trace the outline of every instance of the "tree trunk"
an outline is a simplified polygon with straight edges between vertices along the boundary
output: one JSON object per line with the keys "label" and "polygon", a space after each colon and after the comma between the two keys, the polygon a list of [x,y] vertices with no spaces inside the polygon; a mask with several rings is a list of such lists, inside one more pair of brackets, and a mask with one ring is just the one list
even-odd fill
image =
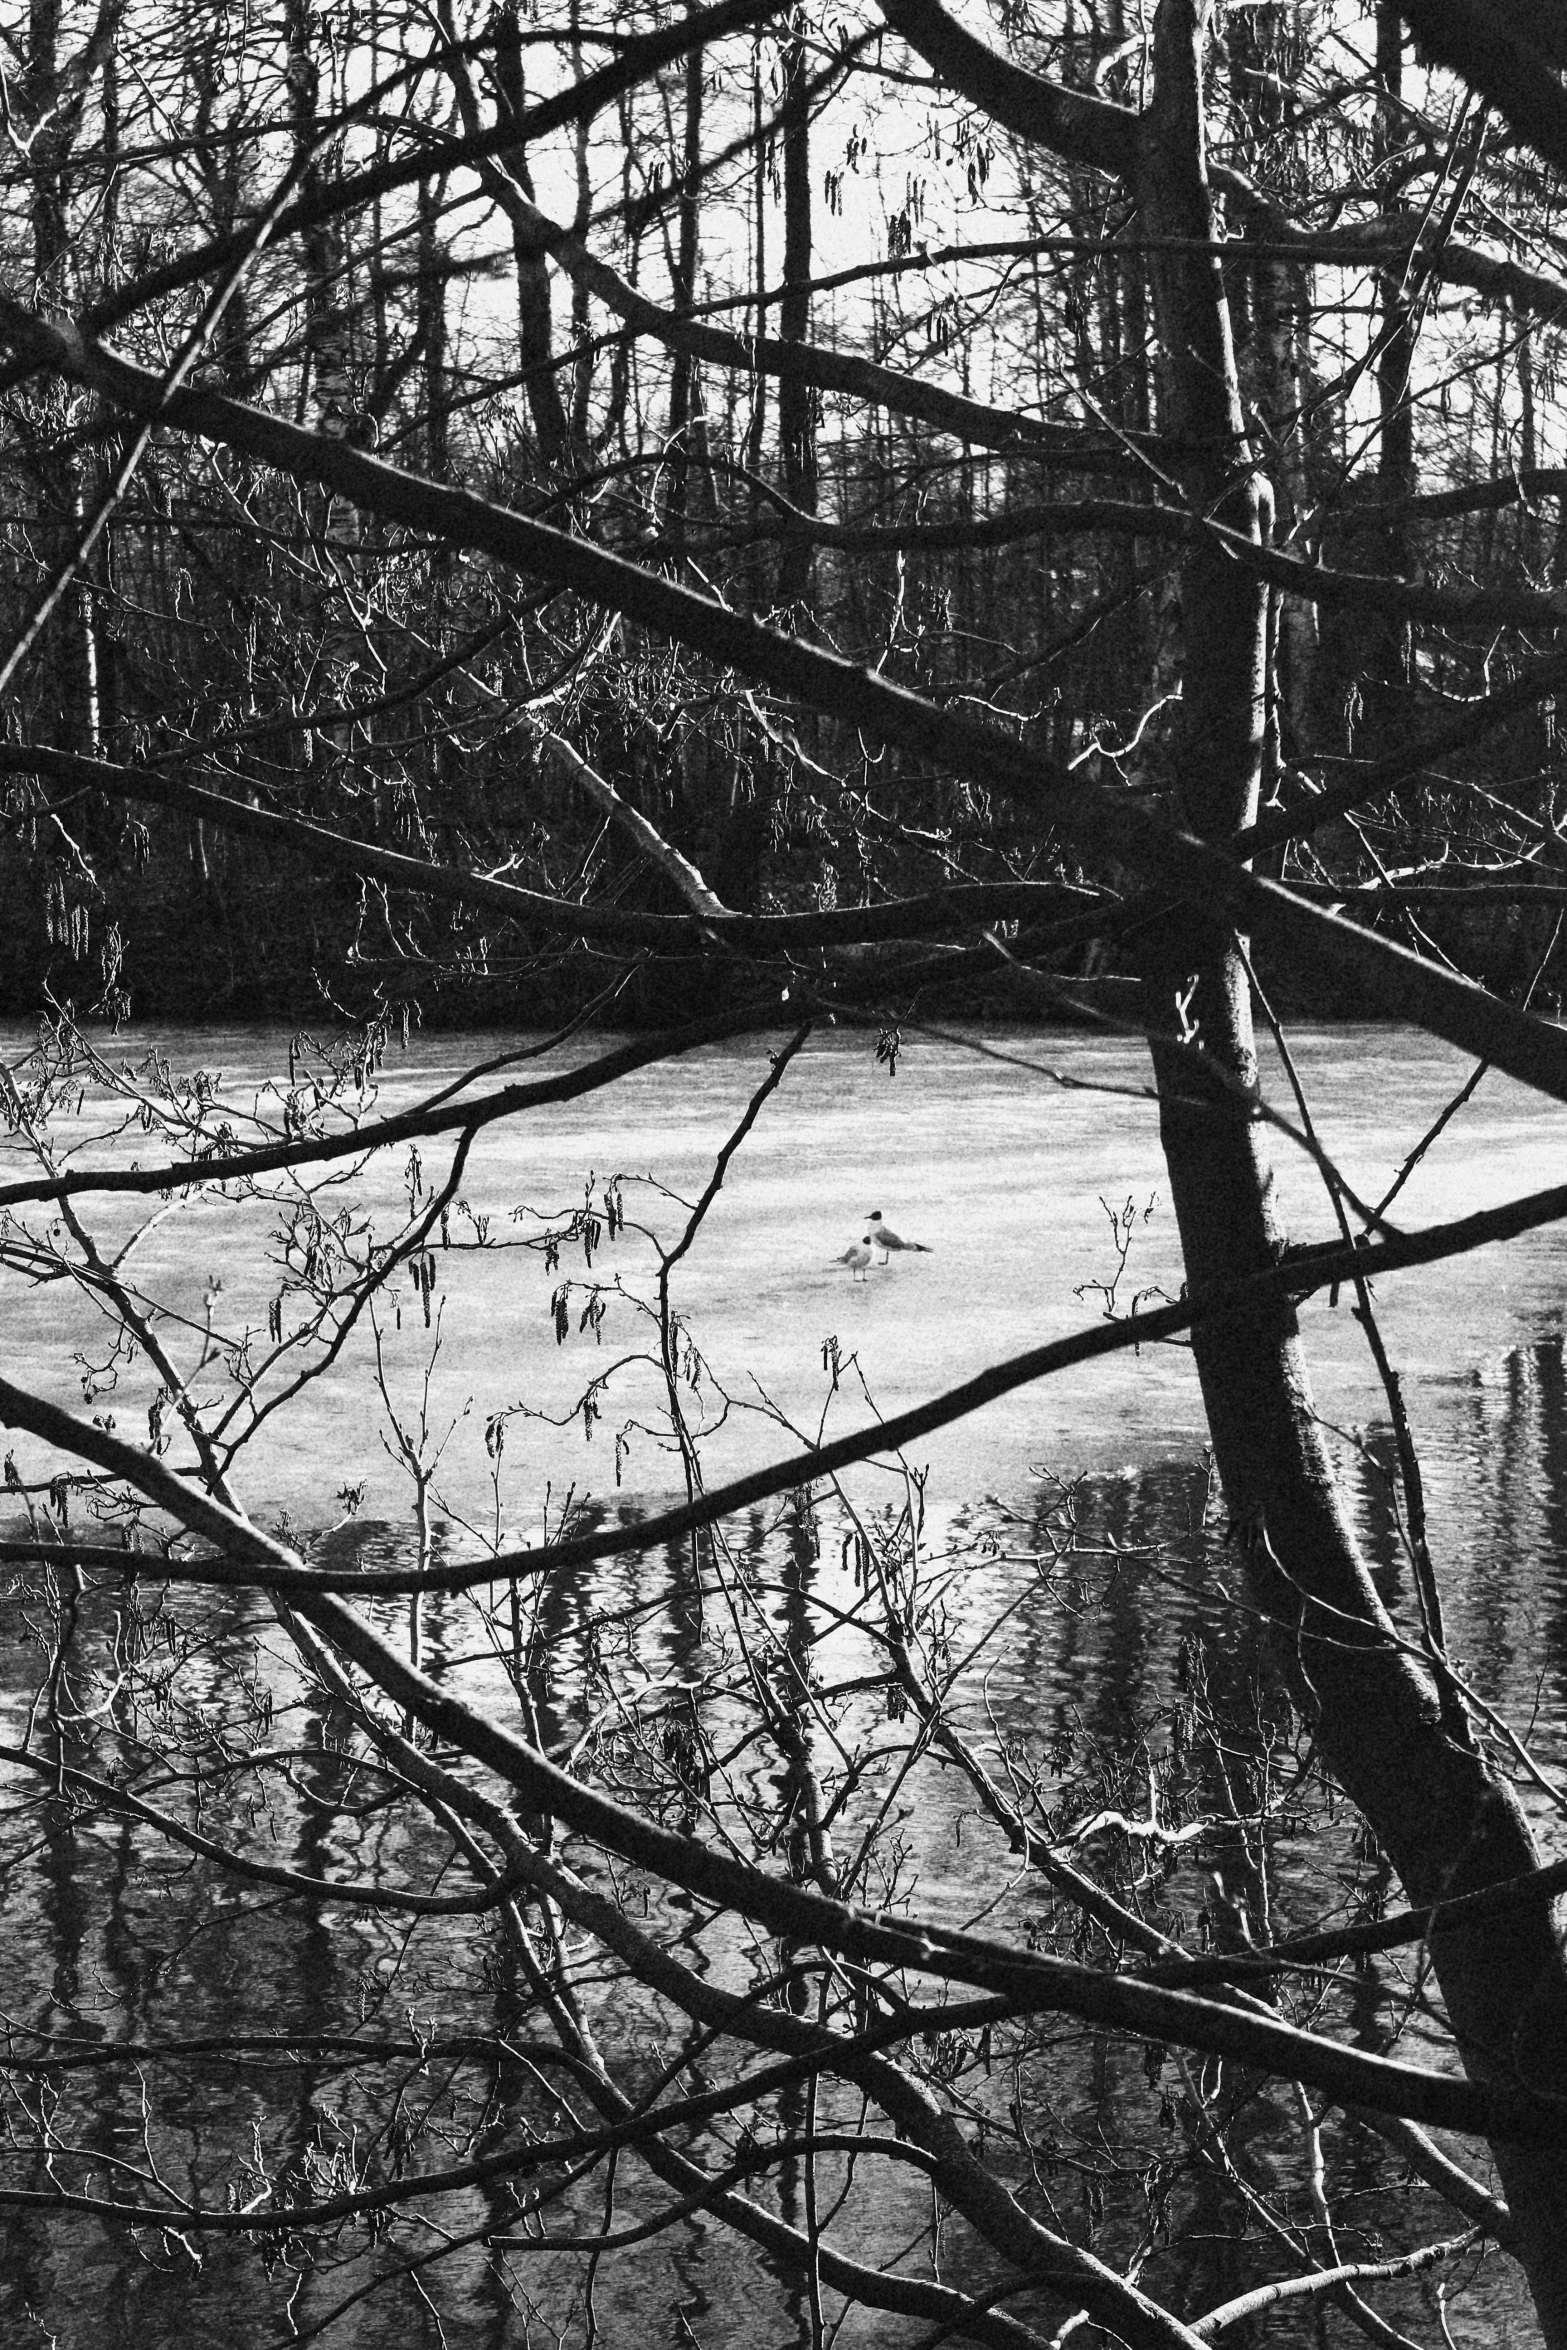
{"label": "tree trunk", "polygon": [[[1383,518],[1375,558],[1383,570],[1400,577],[1409,574],[1408,525],[1400,509],[1416,488],[1414,421],[1410,385],[1418,329],[1415,311],[1407,293],[1407,270],[1398,265],[1378,274],[1379,327],[1375,368],[1379,411],[1378,487],[1380,502],[1396,511]],[[1374,163],[1379,176],[1379,202],[1389,218],[1399,213],[1401,196],[1396,164],[1408,137],[1408,118],[1403,102],[1403,26],[1393,0],[1379,0],[1376,33],[1377,106],[1374,125]],[[1396,624],[1385,630],[1377,657],[1381,676],[1394,689],[1408,680],[1410,657],[1409,628]],[[1397,722],[1392,707],[1384,712],[1387,733]]]}
{"label": "tree trunk", "polygon": [[[1413,1902],[1428,1902],[1526,1873],[1539,1864],[1519,1807],[1473,1743],[1455,1703],[1442,1703],[1439,1675],[1403,1650],[1355,1547],[1319,1437],[1293,1309],[1284,1307],[1199,1325],[1193,1347],[1230,1517],[1245,1547],[1256,1596],[1280,1629],[1298,1699],[1314,1720],[1324,1756],[1389,1854]],[[1166,369],[1164,414],[1187,498],[1255,535],[1267,528],[1268,502],[1246,448],[1228,320],[1216,260],[1199,249],[1213,235],[1203,152],[1199,24],[1194,0],[1162,0],[1156,39],[1157,90],[1145,127],[1138,191],[1146,229],[1156,238],[1198,240],[1198,248],[1157,252],[1152,269]],[[1192,1294],[1277,1263],[1282,1245],[1262,1127],[1240,1121],[1178,1040],[1195,1035],[1207,1055],[1250,1087],[1256,1076],[1247,972],[1240,941],[1193,909],[1172,919],[1149,951],[1147,969],[1164,1034],[1154,1048],[1163,1141]],[[1174,764],[1180,817],[1198,833],[1221,839],[1252,820],[1258,796],[1264,717],[1265,594],[1239,569],[1199,548],[1182,577],[1186,689]],[[1430,1948],[1458,2044],[1470,2073],[1567,2091],[1567,1973],[1548,1917],[1520,1911],[1460,1934],[1435,1932]],[[1567,2345],[1567,2170],[1556,2155],[1499,2144],[1495,2151],[1547,2343]]]}
{"label": "tree trunk", "polygon": [[[304,294],[304,364],[301,377],[299,411],[301,422],[314,410],[321,430],[342,435],[353,417],[349,346],[350,322],[344,299],[344,256],[340,230],[334,221],[312,220],[301,235],[306,267]],[[321,150],[320,72],[316,57],[317,19],[315,0],[285,0],[284,27],[291,132],[301,200],[309,204],[320,198],[326,179]]]}
{"label": "tree trunk", "polygon": [[[808,57],[803,36],[795,28],[785,44],[782,143],[784,214],[783,295],[780,307],[780,333],[785,340],[803,343],[809,338],[812,229],[809,140],[810,110]],[[783,377],[778,390],[779,432],[785,493],[796,508],[811,516],[816,512],[817,474],[814,391],[796,377]],[[815,554],[809,539],[792,537],[785,540],[780,582],[782,600],[797,627],[810,606]]]}
{"label": "tree trunk", "polygon": [[[677,315],[689,318],[695,307],[700,246],[700,209],[705,51],[697,46],[685,61],[683,126],[680,163],[677,238],[671,303]],[[684,546],[684,528],[694,484],[705,478],[707,435],[697,365],[691,353],[678,347],[672,352],[667,436],[671,462],[666,521],[677,552]]]}
{"label": "tree trunk", "polygon": [[[81,108],[69,99],[61,51],[62,11],[59,0],[30,0],[24,98],[33,125],[29,206],[35,298],[44,308],[68,308],[76,298],[79,278],[72,247],[69,199],[70,163]],[[46,690],[50,739],[62,748],[94,754],[102,748],[96,649],[89,587],[80,574],[67,596],[51,636]],[[44,578],[73,554],[91,499],[81,441],[86,403],[72,399],[55,448],[48,446],[53,434],[41,438],[43,503],[54,515],[36,534]]]}
{"label": "tree trunk", "polygon": [[[1310,400],[1299,321],[1309,313],[1312,264],[1269,248],[1266,216],[1257,207],[1245,214],[1243,236],[1252,249],[1230,282],[1247,285],[1250,336],[1236,358],[1246,402],[1261,417],[1274,458],[1273,487],[1278,535],[1297,532],[1313,504],[1304,423]],[[1287,93],[1304,51],[1298,0],[1271,0],[1268,6],[1232,16],[1227,28],[1233,103],[1251,136],[1236,159],[1253,175],[1289,131],[1293,101]],[[1270,600],[1269,707],[1264,798],[1271,798],[1284,765],[1298,757],[1307,733],[1317,638],[1316,608],[1309,601],[1274,590]]]}
{"label": "tree trunk", "polygon": [[[548,466],[562,466],[569,457],[570,433],[554,365],[550,286],[547,259],[520,228],[514,229],[514,253],[517,276],[520,357],[526,395],[541,459]],[[520,31],[515,0],[507,0],[495,20],[495,66],[502,119],[520,120],[526,107]],[[531,203],[536,197],[525,150],[520,146],[507,152],[505,162]]]}
{"label": "tree trunk", "polygon": [[422,354],[425,383],[424,420],[424,467],[432,479],[444,481],[451,478],[450,435],[452,392],[448,361],[446,278],[438,222],[440,196],[432,181],[420,180],[418,195],[418,338]]}
{"label": "tree trunk", "polygon": [[[570,427],[574,444],[585,449],[589,440],[595,350],[590,331],[590,305],[586,278],[580,275],[571,282],[571,331],[574,350]],[[593,206],[589,119],[584,115],[574,130],[574,160],[576,200],[573,228],[578,237],[586,236],[591,222]],[[571,0],[570,13],[572,74],[580,82],[586,74],[581,37],[581,0]]]}
{"label": "tree trunk", "polygon": [[[765,137],[760,34],[752,42],[751,102],[753,151],[751,184],[754,209],[754,283],[759,297],[766,287],[767,146]],[[750,411],[744,445],[744,464],[753,478],[747,488],[747,517],[754,532],[763,504],[758,486],[763,471],[767,406],[767,378],[759,368],[749,378]],[[764,549],[759,544],[751,549],[747,569],[751,609],[765,610],[767,561]],[[767,312],[759,304],[753,316],[756,334],[767,331]]]}

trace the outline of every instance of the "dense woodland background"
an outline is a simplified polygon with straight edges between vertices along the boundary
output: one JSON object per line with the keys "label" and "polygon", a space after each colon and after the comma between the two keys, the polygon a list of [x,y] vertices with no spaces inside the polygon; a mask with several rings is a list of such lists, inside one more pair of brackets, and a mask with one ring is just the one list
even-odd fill
{"label": "dense woodland background", "polygon": [[[988,713],[1052,760],[1156,794],[1179,668],[1180,500],[1154,447],[1162,413],[1145,237],[1127,191],[956,99],[881,26],[791,17],[664,63],[511,150],[492,136],[671,20],[664,9],[545,18],[371,4],[33,5],[8,55],[7,283],[46,308],[96,318],[158,370],[219,285],[179,260],[206,247],[240,269],[191,379],[594,539],[961,710]],[[974,880],[1051,880],[1064,898],[1035,965],[1070,976],[1128,968],[1116,930],[1056,841],[981,789],[818,719],[626,620],[606,629],[494,562],[377,520],[210,444],[158,427],[8,702],[10,738],[184,778],[423,857],[633,909],[678,906],[667,878],[548,748],[560,733],[740,911],[811,911]],[[1273,597],[1266,804],[1290,811],[1352,760],[1376,761],[1547,646],[1567,573],[1558,406],[1561,185],[1497,115],[1424,66],[1395,9],[1280,3],[1222,11],[1205,61],[1209,140],[1242,396],[1273,481],[1275,544],[1297,562],[1411,582],[1412,596]],[[320,1013],[539,1023],[590,998],[607,975],[509,920],[405,914],[345,871],[148,801],[71,800],[13,773],[0,881],[0,1007],[243,1017]],[[1460,788],[1401,811],[1374,804],[1272,861],[1405,941],[1426,938],[1492,984],[1556,997],[1554,881],[1539,848],[1561,790],[1553,699],[1546,696],[1468,755]],[[130,429],[101,393],[15,369],[3,395],[0,632],[16,631],[117,475]],[[1122,109],[1147,90],[1150,22],[1120,0],[1008,12],[1011,57]],[[932,959],[893,956],[861,982],[875,999],[1034,1012],[1039,1000],[996,955],[929,995]],[[691,990],[673,969],[631,976],[616,1016],[676,1010]],[[751,370],[745,338],[764,331],[839,368]],[[304,225],[242,260],[278,200],[300,205]],[[1320,971],[1303,998],[1322,1011],[1356,1006]],[[638,301],[658,307],[656,333],[627,328]]]}

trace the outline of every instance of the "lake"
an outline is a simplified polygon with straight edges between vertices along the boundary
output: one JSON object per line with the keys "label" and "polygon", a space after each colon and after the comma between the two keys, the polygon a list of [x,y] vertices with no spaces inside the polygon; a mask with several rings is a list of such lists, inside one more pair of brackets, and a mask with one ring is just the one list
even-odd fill
{"label": "lake", "polygon": [[[1189,1355],[1174,1344],[1025,1389],[912,1448],[907,1465],[852,1471],[841,1503],[767,1505],[732,1529],[728,1556],[759,1622],[809,1649],[845,1753],[887,1737],[874,1653],[856,1628],[857,1526],[887,1529],[922,1479],[921,1600],[952,1673],[953,1719],[1069,1824],[1107,1808],[1206,1828],[1143,1853],[1123,1837],[1112,1863],[1164,1917],[1244,1913],[1280,1931],[1379,1897],[1379,1864],[1351,1820],[1309,1791],[1267,1802],[1303,1750],[1234,1588]],[[1116,1306],[1181,1285],[1144,1054],[1132,1041],[1014,1033],[906,1039],[891,1077],[863,1036],[814,1039],[761,1112],[672,1287],[708,1483],[915,1402],[1099,1316],[1131,1210]],[[369,1330],[239,1454],[234,1481],[251,1514],[321,1538],[321,1555],[404,1561],[413,1549],[412,1483],[389,1429],[424,1430],[437,1551],[454,1556],[558,1522],[569,1495],[588,1521],[641,1514],[684,1491],[646,1312],[657,1268],[767,1067],[763,1043],[723,1045],[486,1132],[472,1150],[426,1297],[405,1280]],[[378,2110],[329,2037],[439,2015],[447,2031],[514,2035],[527,2006],[494,1941],[476,1928],[249,1894],[121,1821],[53,1818],[12,1771],[4,1827],[9,1927],[0,1992],[14,2022],[97,2042],[286,2031],[323,2042],[317,2063],[181,2061],[156,2082],[155,2148],[134,2095],[68,2086],[58,2127],[99,2164],[139,2159],[207,2194],[243,2170],[250,2131],[324,2177]],[[1452,1651],[1556,1776],[1567,1719],[1567,1390],[1562,1315],[1567,1239],[1550,1232],[1379,1285],[1378,1310],[1420,1447]],[[580,2258],[451,2251],[423,2285],[351,2302],[384,2254],[355,2241],[267,2288],[232,2246],[125,2238],[95,2221],[0,2215],[0,2313],[11,2340],[260,2346],[322,2321],[341,2346],[584,2339]],[[185,1597],[166,1701],[190,1732],[288,1746],[288,1767],[207,1788],[208,1814],[314,1875],[416,1876],[428,1855],[407,1816],[346,1804],[334,1752],[344,1728],[255,1602]],[[614,1626],[616,1671],[646,1695],[702,1685],[725,1632],[692,1604],[684,1555],[645,1550],[543,1591],[530,1635],[528,1682],[542,1737],[570,1741],[603,1704],[604,1626]],[[1136,2250],[1174,2078],[1074,2028],[1042,2033],[1027,2074],[1069,2146],[1036,2190],[1109,2258]],[[605,2266],[594,2292],[601,2340],[809,2341],[801,2295],[700,2215]],[[1322,1142],[1361,1197],[1378,1198],[1468,1072],[1444,1046],[1384,1030],[1330,1029],[1291,1038]],[[275,1211],[227,1198],[171,1202],[126,1259],[186,1364],[208,1343],[259,1346],[281,1281]],[[931,1771],[889,1838],[896,1894],[951,1922],[1048,1937],[1051,1901],[1036,1880],[982,1858],[988,1827],[956,1772]],[[1561,1180],[1567,1112],[1489,1076],[1414,1172],[1393,1214],[1413,1229]],[[1347,1303],[1303,1309],[1318,1404],[1392,1605],[1408,1617],[1381,1390]],[[7,1374],[76,1409],[88,1365],[95,1408],[138,1437],[157,1383],[108,1357],[94,1299],[10,1282],[3,1302]],[[1192,2315],[1271,2270],[1219,2193],[1170,2174],[1145,2281]],[[1327,2133],[1346,2242],[1399,2243],[1442,2225],[1362,2132]],[[228,1029],[100,1043],[115,1061],[157,1044],[179,1070],[208,1069],[238,1113],[276,1069],[279,1038]],[[516,1707],[515,1692],[465,1601],[426,1607],[426,1665],[484,1705]],[[377,1111],[403,1109],[504,1049],[497,1038],[417,1037],[381,1071]],[[1533,2338],[1504,2269],[1466,2293],[1456,2270],[1445,2316],[1455,2341]],[[336,1180],[326,1204],[389,1230],[408,1208],[407,1148]],[[1246,2134],[1251,2157],[1284,2200],[1301,2196],[1289,2098],[1262,2092]],[[1311,1162],[1278,1137],[1280,1184],[1292,1238],[1328,1238],[1335,1224]],[[539,1232],[615,1182],[626,1228],[546,1264]],[[596,2009],[602,2039],[636,2075],[669,2028],[652,2001]],[[17,1593],[0,1688],[7,1742],[20,1741],[39,1679]],[[485,2129],[549,2110],[516,2050],[492,2061]],[[858,1276],[835,1262],[874,1211],[927,1247]],[[919,2200],[892,2193],[845,2217],[860,2257],[887,2257]],[[750,1825],[782,1800],[762,1755],[736,1751],[722,1801]],[[703,1930],[702,1965],[739,1987],[760,1961],[732,1920]],[[717,1693],[696,1725],[708,1756],[744,1746],[744,1710]],[[1433,2290],[1421,2279],[1386,2289],[1376,2307],[1431,2339]],[[91,1217],[103,1253],[121,1251],[144,1216],[116,1203]],[[483,2225],[485,2195],[466,2191],[438,2214],[454,2238]],[[987,2060],[972,2096],[981,2136],[1005,2105]],[[627,2165],[617,2225],[661,2200]],[[216,1406],[232,1386],[219,1351],[198,1390]],[[1276,2317],[1269,2341],[1315,2338],[1314,2319]],[[445,1164],[434,1142],[419,1146],[424,1197]],[[610,1772],[640,1767],[634,1741],[605,1749]],[[799,2166],[783,2166],[777,2203],[799,2206]],[[14,1440],[22,1476],[42,1474],[41,1448]],[[602,2210],[588,2189],[566,2207],[587,2227]],[[959,2278],[973,2254],[955,2228],[946,2255]],[[25,2090],[12,2085],[12,2128],[26,2138]],[[75,1131],[104,1121],[89,1087]],[[1523,1795],[1549,1834],[1546,1795]]]}

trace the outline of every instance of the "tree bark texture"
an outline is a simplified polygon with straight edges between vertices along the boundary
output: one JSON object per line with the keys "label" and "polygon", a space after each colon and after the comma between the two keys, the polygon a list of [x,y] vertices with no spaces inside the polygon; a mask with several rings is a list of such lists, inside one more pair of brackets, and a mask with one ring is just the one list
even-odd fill
{"label": "tree bark texture", "polygon": [[[1325,1757],[1389,1854],[1412,1900],[1436,1901],[1536,1868],[1539,1856],[1518,1805],[1474,1743],[1455,1705],[1443,1705],[1437,1674],[1402,1647],[1350,1533],[1318,1429],[1293,1307],[1203,1323],[1193,1345],[1228,1509],[1261,1603],[1281,1630],[1297,1695],[1314,1721]],[[1195,908],[1173,918],[1146,952],[1165,1034],[1154,1048],[1164,1148],[1192,1294],[1277,1262],[1283,1245],[1262,1127],[1245,1121],[1182,1045],[1188,1039],[1250,1088],[1257,1082],[1248,972],[1240,940]],[[1266,616],[1265,592],[1235,567],[1199,549],[1183,575],[1184,695],[1174,766],[1180,817],[1196,831],[1219,840],[1248,825],[1256,810],[1263,738]],[[1157,254],[1153,274],[1165,368],[1164,409],[1175,464],[1192,504],[1258,536],[1267,530],[1268,501],[1247,449],[1218,262],[1196,250]],[[1550,1916],[1532,1913],[1431,1937],[1432,1958],[1464,2062],[1473,2075],[1567,2089],[1567,1973]],[[1157,94],[1145,122],[1136,186],[1145,225],[1158,238],[1211,238],[1201,107],[1201,23],[1194,0],[1161,0],[1156,41]],[[1495,2156],[1519,2230],[1518,2248],[1549,2345],[1567,2344],[1567,2169],[1554,2157],[1499,2143]]]}

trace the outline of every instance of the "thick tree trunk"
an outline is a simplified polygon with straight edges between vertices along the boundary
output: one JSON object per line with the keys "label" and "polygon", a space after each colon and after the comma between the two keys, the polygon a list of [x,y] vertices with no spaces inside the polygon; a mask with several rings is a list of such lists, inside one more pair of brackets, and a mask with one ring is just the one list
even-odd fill
{"label": "thick tree trunk", "polygon": [[[1229,1513],[1245,1546],[1257,1596],[1283,1630],[1299,1700],[1314,1718],[1323,1754],[1391,1857],[1412,1900],[1425,1903],[1527,1872],[1538,1864],[1531,1836],[1511,1794],[1491,1772],[1435,1676],[1401,1647],[1350,1535],[1318,1433],[1292,1309],[1202,1324],[1193,1343]],[[1148,973],[1168,1035],[1155,1049],[1163,1139],[1190,1287],[1194,1294],[1277,1262],[1282,1245],[1262,1127],[1242,1122],[1178,1040],[1189,1038],[1247,1086],[1256,1082],[1249,991],[1240,942],[1194,910],[1172,921],[1149,952]],[[1265,594],[1238,569],[1199,550],[1183,575],[1186,676],[1175,780],[1184,822],[1219,839],[1253,820],[1260,772],[1264,710]],[[1268,506],[1246,447],[1226,310],[1215,260],[1191,249],[1157,255],[1154,268],[1172,457],[1192,504],[1258,534],[1266,528]],[[1434,1934],[1431,1948],[1458,2046],[1471,2073],[1567,2090],[1567,1972],[1549,1919],[1517,1912],[1464,1934]],[[1207,240],[1212,233],[1203,161],[1198,19],[1194,0],[1161,0],[1156,49],[1158,92],[1146,124],[1138,191],[1146,227],[1158,238]],[[1556,2156],[1500,2145],[1495,2150],[1547,2343],[1567,2345],[1567,2169]]]}

